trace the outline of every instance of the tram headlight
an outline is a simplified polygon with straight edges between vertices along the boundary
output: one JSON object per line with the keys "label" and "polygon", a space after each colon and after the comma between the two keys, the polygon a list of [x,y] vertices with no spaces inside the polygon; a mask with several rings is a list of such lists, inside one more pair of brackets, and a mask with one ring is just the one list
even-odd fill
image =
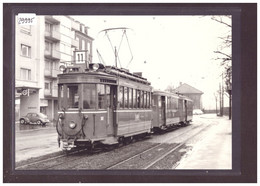
{"label": "tram headlight", "polygon": [[72,122],[70,122],[69,126],[72,130],[73,129],[76,127],[76,122],[75,124],[72,120]]}
{"label": "tram headlight", "polygon": [[61,65],[59,68],[60,71],[63,72],[66,70],[66,69],[65,65]]}
{"label": "tram headlight", "polygon": [[97,63],[93,64],[92,69],[95,71],[99,69],[99,64],[95,64]]}
{"label": "tram headlight", "polygon": [[103,64],[99,63],[90,63],[89,65],[89,69],[95,71],[104,69],[105,67]]}

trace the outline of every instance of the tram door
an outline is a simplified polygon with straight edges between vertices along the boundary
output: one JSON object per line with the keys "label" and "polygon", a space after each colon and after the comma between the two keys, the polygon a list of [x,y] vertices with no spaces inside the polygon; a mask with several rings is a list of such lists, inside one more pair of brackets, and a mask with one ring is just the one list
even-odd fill
{"label": "tram door", "polygon": [[110,87],[108,92],[108,89],[107,92],[107,100],[108,98],[107,103],[107,135],[110,136],[108,135],[113,135],[114,131],[114,126],[115,118],[114,111],[116,108],[116,93],[117,91],[116,86],[112,86],[111,84],[111,86],[107,85],[107,87]]}
{"label": "tram door", "polygon": [[187,121],[187,113],[188,115],[187,108],[187,100],[185,100],[184,103],[185,113],[184,111],[185,115],[185,121]]}
{"label": "tram door", "polygon": [[165,115],[166,111],[166,105],[165,96],[161,96],[161,122],[164,126],[166,123],[166,113]]}

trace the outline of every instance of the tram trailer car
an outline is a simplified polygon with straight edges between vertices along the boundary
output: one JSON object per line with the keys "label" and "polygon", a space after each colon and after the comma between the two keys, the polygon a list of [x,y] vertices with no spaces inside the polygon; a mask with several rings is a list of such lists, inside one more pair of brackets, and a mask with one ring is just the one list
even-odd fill
{"label": "tram trailer car", "polygon": [[87,146],[91,148],[96,144],[116,144],[125,140],[130,140],[135,136],[151,133],[152,127],[151,119],[152,121],[151,96],[152,88],[146,79],[130,73],[126,70],[120,69],[113,67],[105,67],[100,64],[91,64],[90,70],[84,70],[80,67],[71,67],[65,68],[63,74],[58,75],[58,90],[59,103],[58,118],[56,127],[58,135],[59,144],[63,150],[69,150],[74,147],[83,146]]}
{"label": "tram trailer car", "polygon": [[152,125],[154,130],[164,130],[177,125],[187,125],[192,119],[193,101],[188,98],[187,97],[163,91],[154,91],[153,94],[152,98],[153,106],[153,114]]}

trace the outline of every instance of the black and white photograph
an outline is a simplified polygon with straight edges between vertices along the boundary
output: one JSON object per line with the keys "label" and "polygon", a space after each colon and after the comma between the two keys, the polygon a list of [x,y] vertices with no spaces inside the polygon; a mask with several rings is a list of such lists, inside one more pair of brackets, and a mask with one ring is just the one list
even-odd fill
{"label": "black and white photograph", "polygon": [[103,174],[123,171],[145,171],[166,171],[171,174],[187,172],[214,175],[237,175],[241,173],[240,135],[241,122],[233,119],[233,113],[239,111],[237,99],[239,83],[237,72],[234,77],[234,69],[238,72],[240,61],[239,49],[240,33],[235,30],[239,28],[240,20],[239,10],[235,9],[214,11],[207,13],[185,13],[185,9],[176,11],[181,13],[166,14],[151,13],[143,15],[137,14],[100,14],[76,13],[52,12],[48,14],[18,11],[14,16],[14,62],[13,113],[13,171],[35,173],[43,171],[71,171],[103,171]]}

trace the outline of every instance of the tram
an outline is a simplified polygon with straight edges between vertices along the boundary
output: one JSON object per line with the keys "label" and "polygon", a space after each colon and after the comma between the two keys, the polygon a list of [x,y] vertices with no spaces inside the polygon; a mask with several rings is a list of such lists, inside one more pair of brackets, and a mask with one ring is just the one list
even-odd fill
{"label": "tram", "polygon": [[58,75],[58,88],[59,106],[57,126],[58,139],[59,143],[63,149],[69,150],[74,147],[79,146],[87,146],[92,147],[96,144],[100,143],[105,144],[115,144],[121,141],[126,140],[140,134],[150,133],[152,129],[151,116],[152,118],[151,99],[152,88],[149,81],[142,77],[131,73],[126,70],[110,66],[105,67],[101,64],[90,64],[90,69],[85,69],[80,66],[71,66],[63,70],[63,73]]}
{"label": "tram", "polygon": [[155,131],[156,130],[165,130],[169,128],[177,125],[177,126],[181,125],[182,126],[189,124],[189,123],[192,119],[193,101],[187,97],[172,93],[163,91],[158,91],[158,90],[153,92],[153,114],[152,125]]}

